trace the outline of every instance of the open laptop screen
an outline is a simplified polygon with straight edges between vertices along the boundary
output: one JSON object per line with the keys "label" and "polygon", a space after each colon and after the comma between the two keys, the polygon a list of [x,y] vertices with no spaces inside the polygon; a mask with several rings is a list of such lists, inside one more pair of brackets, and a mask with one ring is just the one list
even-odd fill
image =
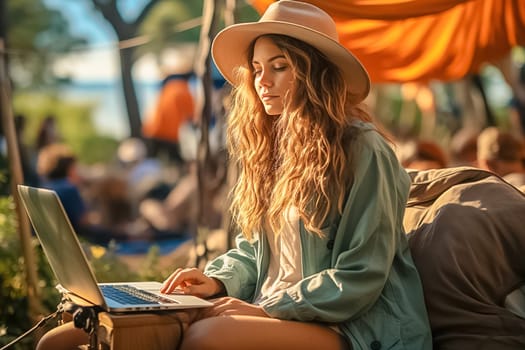
{"label": "open laptop screen", "polygon": [[18,185],[18,191],[25,206],[30,219],[51,267],[59,283],[70,292],[90,303],[104,307],[105,303],[97,284],[94,274],[79,243],[77,236],[57,195],[54,191],[22,185]]}

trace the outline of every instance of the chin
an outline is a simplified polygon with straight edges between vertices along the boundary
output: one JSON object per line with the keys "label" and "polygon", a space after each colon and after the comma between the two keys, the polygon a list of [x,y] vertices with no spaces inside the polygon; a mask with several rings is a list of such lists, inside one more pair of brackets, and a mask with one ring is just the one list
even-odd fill
{"label": "chin", "polygon": [[271,116],[277,116],[281,114],[282,113],[282,109],[272,108],[265,108],[266,113]]}

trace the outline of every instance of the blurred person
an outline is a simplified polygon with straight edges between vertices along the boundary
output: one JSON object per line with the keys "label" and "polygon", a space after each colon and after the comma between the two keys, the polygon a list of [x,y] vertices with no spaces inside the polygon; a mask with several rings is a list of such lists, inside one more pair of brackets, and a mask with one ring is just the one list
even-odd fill
{"label": "blurred person", "polygon": [[443,168],[448,167],[448,161],[446,153],[438,143],[428,140],[413,140],[402,146],[404,148],[403,155],[401,162],[404,167],[408,169],[414,169],[423,170]]}
{"label": "blurred person", "polygon": [[522,63],[518,70],[516,81],[517,81],[513,88],[513,96],[511,100],[509,108],[511,125],[515,135],[522,138],[525,138],[525,63]]}
{"label": "blurred person", "polygon": [[25,136],[24,134],[26,129],[27,119],[25,115],[21,114],[17,114],[15,117],[15,129],[18,146],[19,155],[22,169],[23,175],[24,184],[31,186],[37,187],[39,184],[39,177],[36,170],[34,162],[33,150],[29,147],[25,141]]}
{"label": "blurred person", "polygon": [[143,135],[147,140],[152,156],[167,156],[168,159],[178,164],[183,164],[184,161],[180,154],[179,133],[181,126],[187,123],[193,124],[195,116],[195,102],[189,83],[194,74],[191,67],[192,62],[187,58],[180,58],[174,57],[175,63],[165,63],[163,67],[165,77],[162,82],[159,96],[155,107],[143,124]]}
{"label": "blurred person", "polygon": [[56,192],[62,203],[69,219],[73,227],[78,234],[89,241],[96,244],[106,245],[113,240],[126,240],[134,238],[141,238],[137,234],[131,235],[127,232],[123,231],[119,228],[106,227],[95,222],[92,222],[89,210],[84,199],[81,194],[81,179],[78,173],[77,157],[67,144],[60,143],[56,143],[45,146],[41,149],[38,155],[37,166],[37,171],[41,178],[41,187],[50,189]]}
{"label": "blurred person", "polygon": [[80,179],[78,175],[77,159],[70,147],[62,143],[54,143],[42,147],[38,154],[37,167],[37,171],[41,179],[42,186],[56,191],[62,202],[73,227],[78,230],[81,226],[85,224],[87,219],[86,215],[87,209],[79,191]]}
{"label": "blurred person", "polygon": [[46,146],[55,143],[60,142],[61,138],[57,128],[57,123],[55,115],[47,115],[42,121],[37,131],[36,140],[36,150],[37,152]]}
{"label": "blurred person", "polygon": [[512,96],[509,102],[510,132],[519,138],[525,138],[525,63],[518,63],[514,61],[512,51],[509,51],[509,53],[498,61],[494,63],[499,69],[506,82],[512,91]]}
{"label": "blurred person", "polygon": [[[389,143],[360,104],[370,92],[370,81],[367,72],[354,55],[339,43],[335,23],[327,13],[309,3],[281,0],[270,5],[259,21],[229,26],[216,36],[212,45],[212,54],[217,67],[234,88],[232,108],[228,116],[228,149],[232,160],[239,168],[239,177],[232,194],[232,210],[238,232],[237,246],[207,264],[206,270],[177,268],[166,280],[160,292],[169,293],[177,291],[213,299],[214,306],[198,311],[188,310],[180,315],[185,317],[180,349],[195,349],[379,349],[428,350],[433,346],[420,280],[409,250],[402,220],[411,180],[398,161]],[[64,340],[71,340],[72,326],[64,325],[41,338],[38,349],[69,348],[86,341],[87,337],[65,345]]]}
{"label": "blurred person", "polygon": [[401,83],[400,88],[401,96],[400,119],[399,123],[403,129],[408,129],[412,128],[418,118],[418,112],[421,113],[420,124],[421,122],[419,134],[424,137],[429,137],[433,134],[436,124],[436,100],[434,91],[432,89],[431,85],[427,84],[411,82]]}
{"label": "blurred person", "polygon": [[206,225],[210,230],[221,228],[223,208],[226,197],[226,163],[220,154],[211,157],[201,175],[204,181],[201,188],[199,188],[196,160],[189,160],[187,164],[188,171],[177,182],[165,199],[153,198],[147,198],[141,201],[139,208],[140,216],[150,223],[157,233],[157,237],[195,235],[197,231],[197,224],[201,191],[203,192],[202,197],[207,199],[202,203],[202,209],[205,214]]}
{"label": "blurred person", "polygon": [[449,165],[455,167],[462,166],[477,167],[477,139],[480,131],[473,128],[463,128],[456,132],[452,137],[450,144],[450,154]]}
{"label": "blurred person", "polygon": [[126,179],[116,173],[109,173],[96,180],[90,187],[90,194],[92,198],[89,202],[93,208],[96,215],[92,215],[92,222],[105,227],[110,227],[122,231],[126,231],[130,230],[136,215]]}
{"label": "blurred person", "polygon": [[516,187],[523,189],[525,188],[525,147],[523,139],[519,139],[509,132],[503,131],[496,127],[489,127],[482,131],[477,140],[477,162],[479,168],[490,171],[498,175]]}
{"label": "blurred person", "polygon": [[130,196],[134,202],[138,202],[147,197],[165,198],[171,188],[165,182],[163,176],[163,164],[159,159],[148,156],[147,147],[143,140],[139,138],[132,137],[124,140],[119,144],[117,151],[117,158],[124,171],[124,175],[126,179]]}

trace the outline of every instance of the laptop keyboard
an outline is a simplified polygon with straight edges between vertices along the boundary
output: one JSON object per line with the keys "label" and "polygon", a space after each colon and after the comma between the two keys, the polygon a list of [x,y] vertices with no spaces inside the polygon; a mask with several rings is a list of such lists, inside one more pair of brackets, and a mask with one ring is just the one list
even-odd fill
{"label": "laptop keyboard", "polygon": [[132,286],[126,285],[99,285],[105,297],[107,297],[118,302],[122,304],[140,305],[147,304],[154,304],[177,303],[176,301],[170,299],[164,298],[155,294],[142,290],[140,290]]}

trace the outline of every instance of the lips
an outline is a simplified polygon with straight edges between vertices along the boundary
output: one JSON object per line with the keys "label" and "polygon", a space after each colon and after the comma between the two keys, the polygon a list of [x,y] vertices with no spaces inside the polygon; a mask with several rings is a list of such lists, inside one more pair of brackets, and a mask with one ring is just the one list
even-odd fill
{"label": "lips", "polygon": [[261,100],[264,101],[268,101],[279,96],[267,94],[262,94],[264,95],[261,95]]}

